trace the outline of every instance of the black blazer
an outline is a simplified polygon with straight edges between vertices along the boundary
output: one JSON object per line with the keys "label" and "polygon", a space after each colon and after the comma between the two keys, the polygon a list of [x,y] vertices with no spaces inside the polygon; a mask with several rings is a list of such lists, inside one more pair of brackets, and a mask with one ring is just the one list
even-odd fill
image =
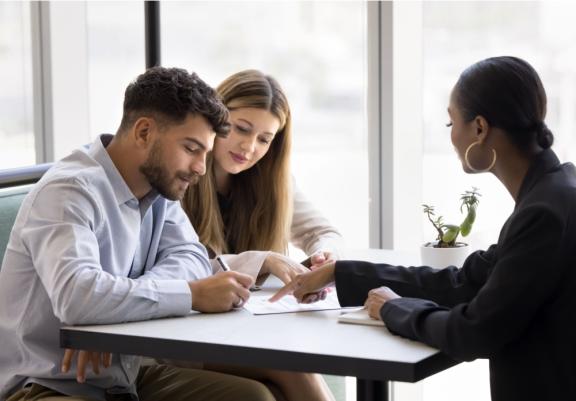
{"label": "black blazer", "polygon": [[576,169],[569,163],[561,165],[552,150],[545,150],[538,156],[529,169],[520,189],[515,209],[502,228],[497,244],[487,250],[471,253],[460,270],[454,267],[438,270],[427,267],[401,267],[355,261],[336,262],[335,277],[339,300],[343,306],[363,304],[370,289],[386,285],[403,297],[386,303],[379,313],[390,332],[428,344],[459,360],[490,358],[490,376],[492,401],[561,400],[576,400]]}

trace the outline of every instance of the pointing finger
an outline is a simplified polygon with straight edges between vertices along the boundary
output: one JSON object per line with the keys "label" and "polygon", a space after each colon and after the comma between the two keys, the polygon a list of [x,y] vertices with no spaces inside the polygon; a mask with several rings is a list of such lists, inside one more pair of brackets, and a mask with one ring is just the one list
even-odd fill
{"label": "pointing finger", "polygon": [[269,302],[275,302],[287,295],[293,292],[294,290],[297,286],[297,280],[294,280],[287,284],[277,292],[269,299]]}

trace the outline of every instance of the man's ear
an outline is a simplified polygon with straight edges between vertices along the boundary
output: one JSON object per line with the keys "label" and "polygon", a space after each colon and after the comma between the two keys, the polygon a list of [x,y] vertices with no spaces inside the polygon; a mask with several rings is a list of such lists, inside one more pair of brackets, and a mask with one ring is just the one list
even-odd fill
{"label": "man's ear", "polygon": [[156,129],[156,124],[153,118],[146,117],[141,117],[136,120],[133,126],[131,133],[135,142],[137,147],[144,149],[149,147],[153,143],[154,137],[154,133]]}
{"label": "man's ear", "polygon": [[482,116],[476,116],[474,120],[474,124],[476,132],[475,131],[476,138],[479,143],[483,143],[487,138],[489,134],[490,130],[490,126],[487,120]]}

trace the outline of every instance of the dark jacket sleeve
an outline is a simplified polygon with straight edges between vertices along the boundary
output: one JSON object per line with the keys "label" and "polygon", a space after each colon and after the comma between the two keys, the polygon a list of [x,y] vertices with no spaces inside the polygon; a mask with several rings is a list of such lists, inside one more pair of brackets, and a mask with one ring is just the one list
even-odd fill
{"label": "dark jacket sleeve", "polygon": [[562,278],[563,265],[564,221],[550,210],[542,207],[531,207],[523,210],[510,222],[505,238],[501,238],[497,260],[486,283],[469,303],[459,304],[450,309],[424,299],[402,298],[386,302],[381,310],[381,317],[391,332],[420,341],[440,349],[454,358],[465,360],[489,357],[522,335],[538,314],[538,310],[553,296]]}
{"label": "dark jacket sleeve", "polygon": [[387,286],[403,297],[424,298],[445,306],[451,307],[463,302],[469,302],[476,294],[481,286],[485,283],[493,262],[496,248],[493,244],[487,251],[477,251],[470,255],[466,260],[462,268],[450,267],[443,269],[436,269],[424,266],[418,267],[405,267],[357,261],[336,261],[335,276],[337,291],[340,303],[344,306],[362,305],[366,299],[369,290],[382,286]]}

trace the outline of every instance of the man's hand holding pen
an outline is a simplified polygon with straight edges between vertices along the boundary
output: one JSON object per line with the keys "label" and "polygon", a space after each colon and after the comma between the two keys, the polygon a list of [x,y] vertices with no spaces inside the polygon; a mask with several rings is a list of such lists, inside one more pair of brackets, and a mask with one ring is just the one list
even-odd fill
{"label": "man's hand holding pen", "polygon": [[248,300],[250,296],[250,289],[253,284],[253,279],[248,275],[230,270],[229,266],[221,256],[217,256],[216,259],[223,271],[204,279],[193,281],[188,283],[192,293],[192,309],[197,311],[210,313],[219,312],[225,312],[235,308],[241,308]]}
{"label": "man's hand holding pen", "polygon": [[197,311],[210,313],[217,312],[225,312],[235,308],[240,308],[247,302],[250,296],[249,288],[253,285],[253,279],[248,275],[233,271],[224,271],[207,278],[190,282],[188,283],[192,293],[192,309]]}

